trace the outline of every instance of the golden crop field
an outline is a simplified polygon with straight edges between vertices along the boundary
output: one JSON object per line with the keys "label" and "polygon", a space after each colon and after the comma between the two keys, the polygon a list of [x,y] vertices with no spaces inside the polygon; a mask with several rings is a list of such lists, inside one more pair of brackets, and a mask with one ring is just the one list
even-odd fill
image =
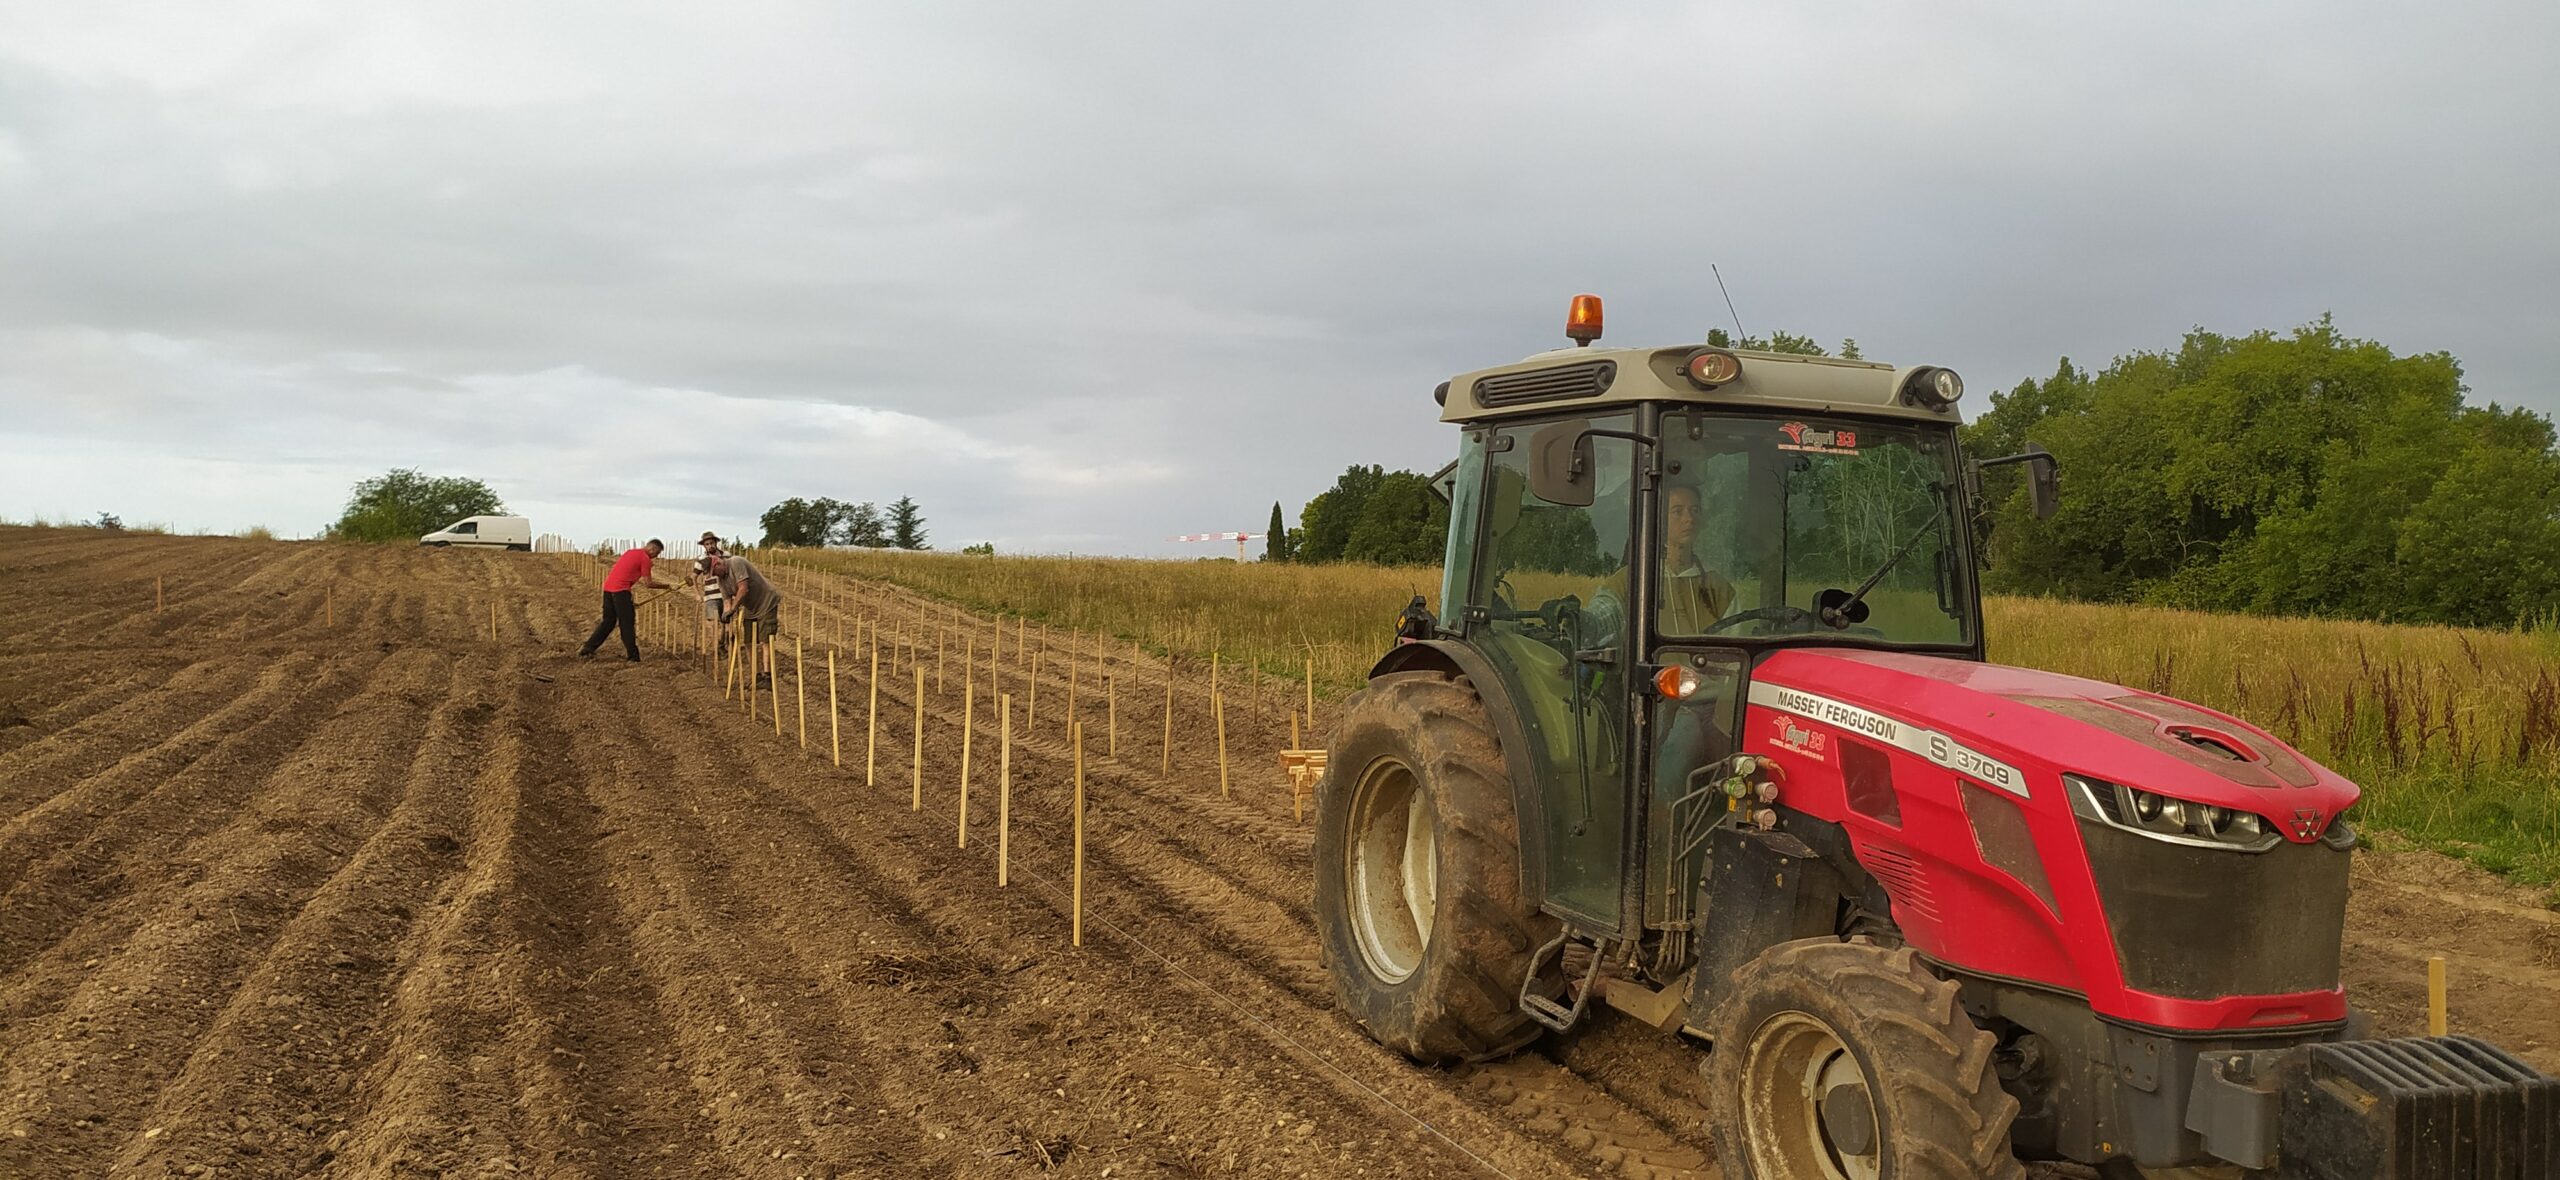
{"label": "golden crop field", "polygon": [[[1994,597],[1984,604],[1991,659],[2100,679],[2190,700],[2258,723],[2363,785],[2363,820],[2527,881],[2560,880],[2560,633],[2226,615],[2156,608]],[[1224,656],[1276,675],[1297,676],[1312,658],[1320,691],[1336,694],[1354,688],[1389,641],[1394,615],[1416,592],[1438,604],[1437,569],[1062,557],[996,557],[858,550],[791,553],[788,560],[896,584],[969,606],[1123,636],[1157,649]]]}

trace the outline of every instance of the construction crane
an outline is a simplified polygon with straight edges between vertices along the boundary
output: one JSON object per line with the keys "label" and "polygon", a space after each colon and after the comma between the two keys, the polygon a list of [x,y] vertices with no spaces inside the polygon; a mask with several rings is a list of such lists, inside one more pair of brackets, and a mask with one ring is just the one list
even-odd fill
{"label": "construction crane", "polygon": [[1187,542],[1226,541],[1231,540],[1237,543],[1237,559],[1240,564],[1247,560],[1246,543],[1251,540],[1264,538],[1269,535],[1245,532],[1219,532],[1211,533],[1180,535],[1168,538],[1175,541]]}

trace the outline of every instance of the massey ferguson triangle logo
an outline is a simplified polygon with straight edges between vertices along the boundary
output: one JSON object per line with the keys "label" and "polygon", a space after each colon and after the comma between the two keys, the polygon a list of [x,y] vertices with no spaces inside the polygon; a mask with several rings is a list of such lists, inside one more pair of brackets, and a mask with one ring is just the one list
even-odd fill
{"label": "massey ferguson triangle logo", "polygon": [[2296,808],[2293,813],[2292,830],[2297,840],[2308,841],[2316,837],[2321,831],[2325,817],[2321,811],[2311,808]]}

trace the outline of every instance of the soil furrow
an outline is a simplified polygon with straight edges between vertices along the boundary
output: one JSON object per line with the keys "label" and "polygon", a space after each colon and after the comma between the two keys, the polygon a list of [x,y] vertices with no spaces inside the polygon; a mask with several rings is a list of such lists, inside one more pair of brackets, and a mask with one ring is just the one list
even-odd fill
{"label": "soil furrow", "polygon": [[[421,718],[400,698],[441,661],[422,653],[398,664],[367,661],[375,675],[332,674],[282,714],[304,740],[254,773],[214,774],[184,789],[151,793],[170,817],[133,823],[130,830],[165,838],[90,842],[86,870],[114,884],[108,893],[149,886],[170,845],[181,845],[193,877],[179,889],[155,888],[97,920],[68,927],[75,935],[9,978],[4,1002],[13,1019],[0,1031],[7,1083],[0,1090],[0,1123],[11,1129],[0,1150],[101,1159],[127,1136],[141,1134],[151,1097],[176,1074],[207,1025],[266,998],[242,990],[309,897],[324,887],[387,816],[421,729]],[[180,842],[175,814],[221,817],[199,821],[200,837]],[[64,899],[48,893],[38,911],[66,918]],[[354,701],[322,722],[312,702]],[[15,894],[6,914],[15,921],[21,908]]]}

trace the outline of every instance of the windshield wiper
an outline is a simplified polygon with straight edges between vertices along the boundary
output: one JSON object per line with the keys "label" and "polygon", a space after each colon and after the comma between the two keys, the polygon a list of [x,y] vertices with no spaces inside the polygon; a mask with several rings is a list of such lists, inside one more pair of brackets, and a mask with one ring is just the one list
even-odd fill
{"label": "windshield wiper", "polygon": [[1918,531],[1841,602],[1819,607],[1818,616],[1827,625],[1838,631],[1863,620],[1864,612],[1852,618],[1851,611],[1862,604],[1863,598],[1921,542],[1939,530],[1945,519],[1943,496],[1944,488],[1939,488],[1942,504],[1940,512],[1934,515],[1929,527]]}

